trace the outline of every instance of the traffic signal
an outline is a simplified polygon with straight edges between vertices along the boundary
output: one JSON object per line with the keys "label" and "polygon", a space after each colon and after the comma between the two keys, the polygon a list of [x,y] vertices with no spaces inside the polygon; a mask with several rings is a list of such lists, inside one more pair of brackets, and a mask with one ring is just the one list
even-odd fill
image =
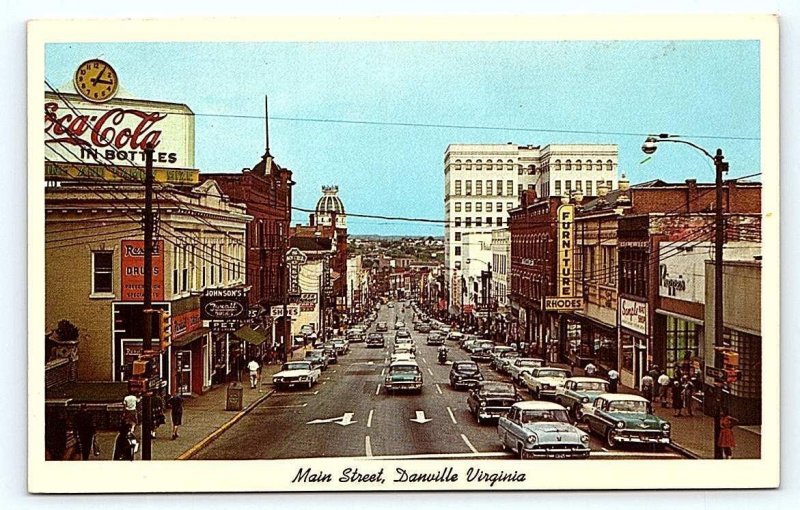
{"label": "traffic signal", "polygon": [[159,317],[158,328],[159,342],[161,351],[167,350],[171,343],[171,317],[168,311],[160,310],[158,312]]}
{"label": "traffic signal", "polygon": [[723,363],[726,368],[733,367],[739,367],[739,353],[735,351],[725,350],[723,353]]}

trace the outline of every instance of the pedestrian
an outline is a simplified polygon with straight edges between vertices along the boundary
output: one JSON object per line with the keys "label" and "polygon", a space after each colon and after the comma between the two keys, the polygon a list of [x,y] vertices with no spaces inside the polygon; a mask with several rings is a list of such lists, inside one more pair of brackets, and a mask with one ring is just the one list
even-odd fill
{"label": "pedestrian", "polygon": [[691,381],[688,376],[683,376],[681,383],[682,389],[682,396],[684,407],[687,411],[688,416],[693,416],[693,401],[694,387]]}
{"label": "pedestrian", "polygon": [[164,402],[162,397],[157,393],[152,396],[151,402],[152,420],[151,438],[156,438],[156,431],[159,426],[163,425],[166,421],[164,413]]}
{"label": "pedestrian", "polygon": [[649,374],[651,373],[646,373],[642,378],[640,383],[640,387],[642,394],[647,400],[652,402],[654,394],[654,386],[655,382],[654,378]]}
{"label": "pedestrian", "polygon": [[617,393],[618,389],[619,376],[619,372],[612,368],[608,373],[609,387],[609,393]]}
{"label": "pedestrian", "polygon": [[668,392],[670,384],[670,378],[663,369],[657,380],[659,390],[659,394],[662,408],[667,408],[667,400]]}
{"label": "pedestrian", "polygon": [[735,439],[733,432],[733,427],[739,422],[731,416],[730,416],[727,409],[723,408],[720,413],[720,431],[718,439],[718,445],[722,452],[722,459],[732,459],[732,449],[736,446]]}
{"label": "pedestrian", "polygon": [[247,368],[249,371],[250,377],[250,381],[251,389],[256,388],[259,376],[260,365],[255,358],[251,358],[253,359],[248,363]]}
{"label": "pedestrian", "polygon": [[675,412],[674,417],[682,416],[683,402],[683,394],[682,387],[681,383],[679,379],[675,378],[672,383],[671,390],[672,403],[672,407]]}
{"label": "pedestrian", "polygon": [[117,436],[114,445],[112,456],[112,460],[126,460],[133,461],[135,457],[135,453],[138,449],[138,443],[127,422],[122,421],[119,426]]}
{"label": "pedestrian", "polygon": [[653,380],[654,382],[654,386],[661,372],[659,366],[656,364],[654,364],[648,373]]}
{"label": "pedestrian", "polygon": [[138,422],[138,412],[137,407],[141,397],[131,394],[129,394],[123,398],[123,420],[128,426],[131,433],[133,433]]}
{"label": "pedestrian", "polygon": [[172,439],[174,440],[179,437],[179,426],[182,425],[182,418],[184,407],[184,400],[182,396],[176,393],[176,394],[170,397],[167,403],[171,409],[172,433]]}
{"label": "pedestrian", "polygon": [[100,451],[96,441],[96,428],[92,414],[88,411],[88,407],[86,403],[82,403],[79,410],[74,419],[74,427],[76,431],[80,445],[81,456],[82,460],[88,460],[90,454],[99,455]]}
{"label": "pedestrian", "polygon": [[586,376],[594,376],[597,370],[597,367],[591,362],[590,362],[585,365],[584,369]]}

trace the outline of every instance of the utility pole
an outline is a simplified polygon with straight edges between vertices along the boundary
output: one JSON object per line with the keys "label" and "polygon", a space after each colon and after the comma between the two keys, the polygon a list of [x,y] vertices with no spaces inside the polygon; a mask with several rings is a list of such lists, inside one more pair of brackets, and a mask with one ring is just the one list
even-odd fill
{"label": "utility pole", "polygon": [[[713,159],[715,164],[716,175],[715,226],[715,265],[714,332],[715,366],[722,366],[715,361],[722,356],[721,352],[724,347],[724,326],[723,309],[724,305],[723,286],[723,254],[725,231],[723,211],[723,173],[728,171],[728,163],[724,161],[722,150],[718,148]],[[722,459],[722,453],[719,443],[722,398],[724,394],[724,382],[718,389],[714,397],[714,459]]]}
{"label": "utility pole", "polygon": [[[153,243],[152,191],[153,185],[153,156],[154,148],[149,142],[145,149],[145,197],[144,220],[144,279],[143,312],[143,331],[142,354],[145,355],[152,350],[152,265]],[[152,402],[151,391],[146,386],[142,399],[142,460],[152,460]]]}
{"label": "utility pole", "polygon": [[288,295],[289,271],[286,256],[287,256],[285,246],[282,253],[281,279],[283,283],[281,290],[282,294],[283,308],[283,313],[282,317],[284,344],[285,360],[288,361],[292,353],[293,343],[293,339],[290,338],[291,334],[291,321],[288,315]]}

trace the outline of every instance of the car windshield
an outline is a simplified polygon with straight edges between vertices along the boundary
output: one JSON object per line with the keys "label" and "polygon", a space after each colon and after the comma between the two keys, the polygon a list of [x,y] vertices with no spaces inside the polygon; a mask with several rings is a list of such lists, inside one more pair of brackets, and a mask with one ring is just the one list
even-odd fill
{"label": "car windshield", "polygon": [[505,352],[501,353],[500,357],[503,358],[516,358],[520,356],[520,353],[516,351],[507,351],[509,352]]}
{"label": "car windshield", "polygon": [[539,370],[536,375],[539,377],[562,378],[566,378],[566,372],[559,370],[554,369],[550,370]]}
{"label": "car windshield", "polygon": [[532,367],[538,367],[542,365],[542,362],[539,360],[518,360],[517,363],[519,366]]}
{"label": "car windshield", "polygon": [[609,404],[608,410],[611,412],[648,413],[648,403],[646,402],[635,400],[620,400],[611,402]]}
{"label": "car windshield", "polygon": [[477,364],[473,363],[454,363],[454,370],[462,372],[477,372],[478,368]]}
{"label": "car windshield", "polygon": [[508,383],[496,382],[491,382],[481,385],[480,391],[485,394],[515,394],[515,390],[513,385]]}
{"label": "car windshield", "polygon": [[305,358],[311,358],[320,357],[323,355],[323,351],[317,350],[307,351]]}
{"label": "car windshield", "polygon": [[587,391],[608,392],[608,384],[604,382],[581,382],[576,384],[576,391]]}
{"label": "car windshield", "polygon": [[310,370],[310,363],[306,362],[291,362],[289,363],[284,363],[281,368],[282,371],[299,370]]}
{"label": "car windshield", "polygon": [[522,412],[521,419],[521,423],[555,422],[561,422],[568,423],[569,419],[565,410],[526,410]]}
{"label": "car windshield", "polygon": [[373,340],[381,340],[383,339],[382,335],[378,334],[371,334],[369,338]]}
{"label": "car windshield", "polygon": [[393,373],[415,373],[419,372],[418,367],[406,365],[391,367],[390,372]]}

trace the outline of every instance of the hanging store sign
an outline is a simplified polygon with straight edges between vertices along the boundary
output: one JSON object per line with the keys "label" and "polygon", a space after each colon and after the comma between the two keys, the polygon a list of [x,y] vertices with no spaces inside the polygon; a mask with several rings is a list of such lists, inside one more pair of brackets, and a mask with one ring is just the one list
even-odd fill
{"label": "hanging store sign", "polygon": [[583,299],[580,297],[544,297],[544,309],[548,311],[565,311],[583,309]]}
{"label": "hanging store sign", "polygon": [[618,307],[620,319],[620,325],[630,330],[646,335],[648,334],[648,305],[647,303],[620,298]]}
{"label": "hanging store sign", "polygon": [[242,289],[207,289],[203,293],[200,299],[200,308],[202,320],[220,321],[243,321],[248,319],[248,312],[247,293]]}
{"label": "hanging store sign", "polygon": [[[121,301],[144,302],[144,240],[121,240]],[[152,258],[152,284],[151,301],[164,301],[164,263],[163,252],[164,240],[154,243]]]}
{"label": "hanging store sign", "polygon": [[558,220],[557,235],[558,287],[558,297],[571,297],[574,293],[574,278],[573,265],[574,243],[574,205],[570,204],[562,204],[557,211]]}
{"label": "hanging store sign", "polygon": [[301,293],[300,282],[299,284],[300,270],[300,265],[307,263],[307,256],[297,248],[294,247],[287,251],[285,258],[289,274],[289,287],[288,292],[292,295],[297,295]]}
{"label": "hanging store sign", "polygon": [[[300,306],[295,304],[286,306],[286,315],[290,317],[298,317],[300,314]],[[271,306],[271,317],[275,318],[284,316],[284,307],[281,305]]]}

